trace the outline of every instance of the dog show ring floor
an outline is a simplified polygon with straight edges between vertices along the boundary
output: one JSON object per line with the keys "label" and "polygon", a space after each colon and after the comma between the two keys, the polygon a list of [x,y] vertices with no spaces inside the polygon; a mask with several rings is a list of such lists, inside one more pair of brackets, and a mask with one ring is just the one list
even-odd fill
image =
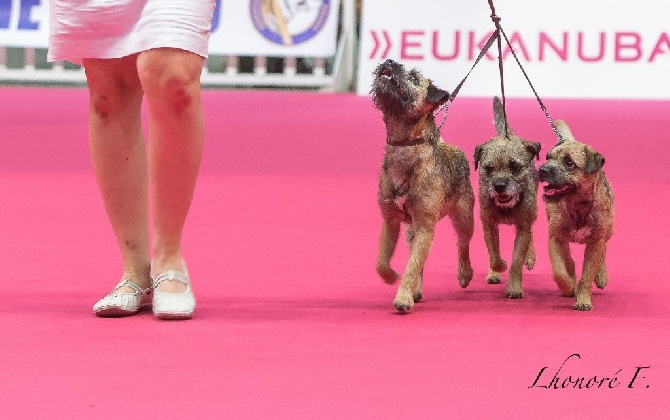
{"label": "dog show ring floor", "polygon": [[[544,100],[553,118],[566,120],[578,140],[586,142],[606,157],[605,168],[615,195],[615,232],[608,245],[609,286],[593,291],[593,311],[573,311],[573,299],[562,297],[552,279],[547,249],[547,221],[543,202],[534,229],[537,262],[533,271],[523,271],[524,299],[505,299],[506,272],[500,285],[485,284],[488,260],[476,206],[474,237],[470,246],[474,277],[467,290],[457,285],[455,235],[447,219],[439,223],[424,273],[424,299],[406,315],[397,315],[392,304],[397,287],[384,284],[374,271],[381,220],[377,203],[378,174],[385,143],[384,124],[369,97],[311,92],[240,91],[203,91],[207,139],[199,180],[184,234],[185,252],[198,304],[193,320],[178,322],[158,321],[148,312],[122,319],[97,319],[91,305],[111,289],[120,276],[120,258],[96,185],[87,148],[87,90],[80,88],[1,88],[0,174],[3,274],[0,281],[0,412],[5,419],[50,418],[287,418],[401,419],[484,418],[525,419],[668,418],[670,387],[670,284],[664,274],[670,248],[668,145],[668,101]],[[458,98],[441,130],[444,140],[461,148],[470,160],[472,184],[478,188],[472,161],[475,146],[493,136],[491,99]],[[556,140],[535,100],[508,99],[506,112],[517,135],[542,143],[538,167]],[[511,259],[513,228],[501,227],[502,257]],[[398,272],[404,268],[408,250],[402,238],[392,264]],[[579,274],[583,247],[573,246]]]}

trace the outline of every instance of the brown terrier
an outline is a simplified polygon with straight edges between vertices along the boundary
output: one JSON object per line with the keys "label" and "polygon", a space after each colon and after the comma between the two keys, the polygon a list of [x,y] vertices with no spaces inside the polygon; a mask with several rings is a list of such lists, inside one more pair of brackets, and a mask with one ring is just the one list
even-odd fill
{"label": "brown terrier", "polygon": [[390,267],[390,260],[397,244],[401,223],[406,223],[406,236],[410,251],[409,259],[394,301],[395,308],[400,312],[407,311],[422,298],[423,267],[432,243],[436,224],[444,215],[449,215],[457,235],[458,261],[457,277],[461,287],[467,287],[473,275],[469,254],[469,244],[473,234],[474,222],[474,195],[469,176],[469,165],[464,153],[456,147],[444,143],[434,121],[433,112],[441,104],[448,100],[449,93],[436,87],[417,70],[407,70],[400,64],[391,60],[387,60],[376,68],[371,92],[375,106],[382,112],[387,131],[385,155],[380,175],[378,199],[383,219],[377,265],[377,271],[387,284],[394,284],[400,276]]}
{"label": "brown terrier", "polygon": [[479,192],[480,214],[485,241],[489,256],[489,270],[486,281],[490,284],[497,284],[501,282],[501,273],[507,269],[507,264],[500,256],[499,231],[499,224],[515,225],[516,233],[506,295],[510,298],[522,298],[522,267],[524,263],[528,270],[532,269],[535,263],[532,228],[537,218],[537,192],[539,181],[534,159],[539,159],[540,143],[527,141],[513,134],[507,123],[502,103],[496,96],[493,101],[494,121],[497,135],[493,138],[475,148],[474,163],[476,171],[479,166]]}
{"label": "brown terrier", "polygon": [[[608,279],[605,262],[606,252],[606,242],[612,237],[614,221],[613,194],[609,183],[602,168],[605,162],[605,158],[587,145],[576,141],[567,125],[559,119],[556,126],[563,139],[549,151],[546,162],[540,168],[540,179],[548,184],[544,187],[544,197],[549,223],[549,252],[554,280],[563,294],[568,297],[577,296],[573,309],[585,311],[592,309],[591,292],[593,281],[601,289],[607,285]],[[576,287],[575,264],[570,253],[569,242],[585,244],[585,250],[581,280]]]}

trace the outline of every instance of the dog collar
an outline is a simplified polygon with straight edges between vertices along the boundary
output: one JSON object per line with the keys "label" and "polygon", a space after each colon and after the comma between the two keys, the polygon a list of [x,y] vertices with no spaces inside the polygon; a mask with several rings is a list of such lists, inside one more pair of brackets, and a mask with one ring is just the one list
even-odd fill
{"label": "dog collar", "polygon": [[387,144],[391,146],[404,147],[409,146],[413,146],[427,143],[427,139],[421,137],[420,138],[414,139],[410,139],[402,141],[395,142],[391,142],[387,140]]}

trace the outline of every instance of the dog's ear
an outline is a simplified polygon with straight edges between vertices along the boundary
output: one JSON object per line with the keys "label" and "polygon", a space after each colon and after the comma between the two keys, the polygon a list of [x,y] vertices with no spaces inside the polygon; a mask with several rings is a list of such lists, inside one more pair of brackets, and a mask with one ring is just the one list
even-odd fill
{"label": "dog's ear", "polygon": [[474,166],[475,172],[478,168],[479,162],[480,161],[483,150],[483,145],[480,145],[476,146],[474,154]]}
{"label": "dog's ear", "polygon": [[538,142],[534,142],[524,141],[524,146],[525,148],[531,156],[538,160],[539,160],[539,155],[541,148],[541,144]]}
{"label": "dog's ear", "polygon": [[437,87],[431,82],[430,83],[427,89],[427,93],[426,97],[429,102],[434,105],[439,105],[445,102],[449,99],[450,93]]}
{"label": "dog's ear", "polygon": [[586,148],[585,153],[585,165],[584,169],[588,174],[592,174],[604,166],[605,162],[605,158],[600,154],[589,148]]}

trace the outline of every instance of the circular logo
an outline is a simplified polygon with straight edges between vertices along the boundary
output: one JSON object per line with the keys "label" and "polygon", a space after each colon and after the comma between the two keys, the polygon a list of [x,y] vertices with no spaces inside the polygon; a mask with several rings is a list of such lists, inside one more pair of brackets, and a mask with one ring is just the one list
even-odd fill
{"label": "circular logo", "polygon": [[276,44],[289,46],[302,43],[314,37],[324,26],[327,21],[331,6],[331,0],[250,0],[250,6],[251,18],[254,26],[264,38]]}

